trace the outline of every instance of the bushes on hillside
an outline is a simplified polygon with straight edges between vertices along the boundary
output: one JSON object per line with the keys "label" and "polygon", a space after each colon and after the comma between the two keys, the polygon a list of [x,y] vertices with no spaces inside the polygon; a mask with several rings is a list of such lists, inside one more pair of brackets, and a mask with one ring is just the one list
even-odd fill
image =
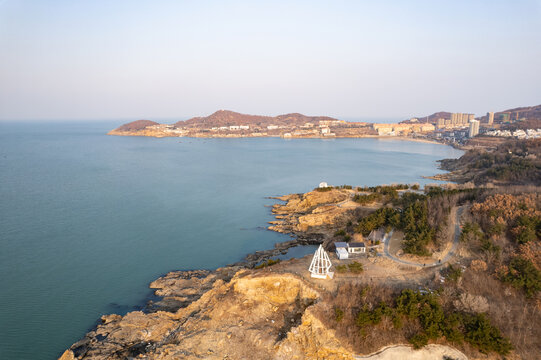
{"label": "bushes on hillside", "polygon": [[410,343],[417,349],[426,345],[429,340],[435,340],[444,337],[450,342],[459,344],[465,341],[476,347],[480,351],[485,353],[494,352],[504,355],[508,353],[512,348],[510,341],[501,335],[499,329],[493,326],[484,314],[466,314],[444,309],[437,294],[433,293],[423,293],[409,289],[405,289],[394,299],[394,306],[390,306],[386,302],[382,301],[372,309],[365,304],[358,313],[356,319],[356,324],[359,328],[362,335],[366,335],[368,327],[378,325],[384,317],[388,317],[397,329],[402,327],[404,321],[413,321],[419,324],[421,331],[409,338]]}
{"label": "bushes on hillside", "polygon": [[541,291],[541,272],[535,267],[531,261],[520,256],[514,256],[511,260],[508,266],[503,268],[500,272],[500,277],[502,281],[506,282],[519,289],[523,289],[528,297],[532,297]]}
{"label": "bushes on hillside", "polygon": [[376,202],[381,200],[383,196],[379,193],[370,193],[372,194],[364,195],[358,194],[354,196],[353,200],[358,203],[362,205],[364,205]]}

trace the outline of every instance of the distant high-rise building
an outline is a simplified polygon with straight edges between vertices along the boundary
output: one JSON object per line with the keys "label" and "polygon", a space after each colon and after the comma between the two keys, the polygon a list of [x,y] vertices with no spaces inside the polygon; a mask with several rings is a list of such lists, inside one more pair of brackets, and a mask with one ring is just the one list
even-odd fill
{"label": "distant high-rise building", "polygon": [[445,125],[445,120],[442,118],[438,118],[437,121],[437,128],[443,128]]}
{"label": "distant high-rise building", "polygon": [[471,138],[475,136],[479,133],[479,121],[477,120],[472,120],[470,121],[469,130],[469,137]]}
{"label": "distant high-rise building", "polygon": [[487,123],[490,125],[492,125],[494,121],[494,112],[487,112]]}
{"label": "distant high-rise building", "polygon": [[474,114],[462,113],[452,113],[451,116],[451,124],[456,126],[467,125],[469,121],[469,120],[473,120],[476,116]]}

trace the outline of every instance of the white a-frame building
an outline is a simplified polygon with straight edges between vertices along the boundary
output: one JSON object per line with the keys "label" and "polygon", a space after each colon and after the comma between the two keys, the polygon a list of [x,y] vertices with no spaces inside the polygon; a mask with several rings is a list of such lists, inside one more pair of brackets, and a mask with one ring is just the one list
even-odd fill
{"label": "white a-frame building", "polygon": [[313,258],[309,268],[310,274],[311,272],[311,277],[316,278],[325,279],[328,277],[332,280],[334,273],[329,271],[332,265],[332,264],[328,255],[321,245],[316,251]]}

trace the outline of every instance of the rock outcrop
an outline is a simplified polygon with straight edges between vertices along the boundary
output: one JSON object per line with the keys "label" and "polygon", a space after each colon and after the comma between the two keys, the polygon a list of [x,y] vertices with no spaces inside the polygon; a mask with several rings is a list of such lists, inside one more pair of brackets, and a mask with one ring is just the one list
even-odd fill
{"label": "rock outcrop", "polygon": [[157,359],[242,359],[302,359],[306,358],[353,359],[353,354],[309,311],[312,307],[319,306],[320,291],[296,275],[240,270],[229,280],[227,267],[216,272],[189,274],[172,273],[152,283],[157,292],[175,300],[182,298],[174,306],[182,306],[187,293],[197,294],[197,300],[173,312],[160,310],[150,313],[135,311],[124,315],[107,315],[102,317],[102,323],[63,354],[61,359],[115,359],[134,358]]}
{"label": "rock outcrop", "polygon": [[351,195],[350,191],[342,189],[333,189],[329,191],[314,191],[303,194],[294,194],[281,197],[277,199],[287,202],[284,204],[278,204],[274,205],[272,211],[276,216],[277,220],[271,222],[269,229],[275,231],[283,233],[292,233],[297,235],[316,234],[328,234],[347,223],[348,215],[352,211],[351,207],[342,207],[342,205],[350,199]]}

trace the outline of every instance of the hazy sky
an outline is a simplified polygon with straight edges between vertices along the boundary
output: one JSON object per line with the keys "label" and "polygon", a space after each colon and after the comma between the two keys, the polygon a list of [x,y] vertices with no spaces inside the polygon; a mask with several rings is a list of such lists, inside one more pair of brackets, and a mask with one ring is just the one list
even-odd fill
{"label": "hazy sky", "polygon": [[482,0],[416,1],[195,1],[0,0],[0,119],[176,119],[209,114],[219,109],[229,109],[245,113],[275,115],[290,112],[351,118],[403,118],[442,110],[482,114],[488,111],[541,103],[541,1]]}

